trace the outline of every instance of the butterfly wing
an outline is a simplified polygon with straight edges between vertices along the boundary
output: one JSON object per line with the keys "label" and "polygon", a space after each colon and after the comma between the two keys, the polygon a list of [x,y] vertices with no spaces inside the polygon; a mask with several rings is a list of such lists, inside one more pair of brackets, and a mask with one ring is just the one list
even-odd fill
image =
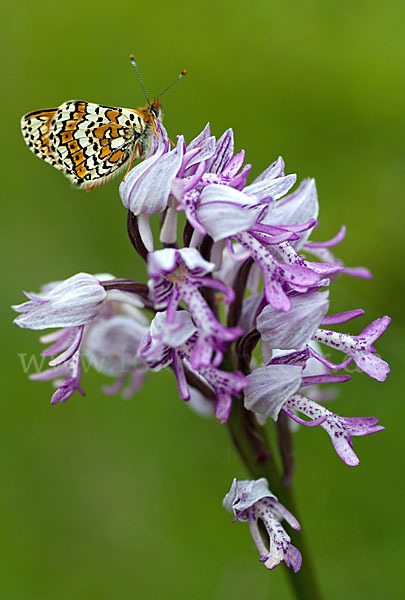
{"label": "butterfly wing", "polygon": [[53,115],[48,111],[38,111],[25,116],[23,120],[38,113],[37,120],[44,119],[43,113],[49,113],[46,125],[47,129],[41,139],[42,146],[36,154],[59,169],[79,188],[93,188],[103,184],[128,164],[133,153],[133,160],[140,157],[153,133],[153,128],[147,124],[140,114],[129,109],[116,108],[80,101],[71,100],[64,103],[57,109],[53,109]]}
{"label": "butterfly wing", "polygon": [[42,159],[59,169],[63,168],[57,158],[53,154],[50,147],[49,135],[51,122],[58,110],[57,108],[34,111],[23,116],[21,120],[21,127],[24,139],[29,148]]}

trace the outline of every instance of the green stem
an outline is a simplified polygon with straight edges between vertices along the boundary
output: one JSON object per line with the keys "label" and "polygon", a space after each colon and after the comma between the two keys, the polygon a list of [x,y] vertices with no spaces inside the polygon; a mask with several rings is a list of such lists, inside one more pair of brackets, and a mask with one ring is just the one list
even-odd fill
{"label": "green stem", "polygon": [[[283,483],[282,478],[269,446],[264,429],[257,424],[252,413],[245,410],[242,404],[235,401],[228,424],[231,436],[234,444],[251,477],[255,479],[265,477],[268,481],[270,489],[278,498],[281,503],[301,522],[291,488]],[[298,600],[321,600],[321,596],[315,576],[307,546],[302,531],[296,531],[285,525],[286,530],[290,536],[293,544],[299,549],[303,557],[301,569],[296,573],[284,564],[286,573],[294,593],[294,597]]]}

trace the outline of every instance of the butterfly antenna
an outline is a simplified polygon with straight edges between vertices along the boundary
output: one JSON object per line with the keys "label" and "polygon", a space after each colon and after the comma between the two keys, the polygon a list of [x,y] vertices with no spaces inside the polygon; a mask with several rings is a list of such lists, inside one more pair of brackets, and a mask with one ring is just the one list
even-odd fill
{"label": "butterfly antenna", "polygon": [[187,74],[187,72],[186,70],[182,70],[181,72],[175,80],[162,92],[154,99],[157,99],[159,98],[164,94],[171,88],[181,79]]}
{"label": "butterfly antenna", "polygon": [[133,55],[130,55],[130,58],[131,62],[135,68],[139,82],[141,86],[145,96],[148,103],[150,103],[149,97],[148,96],[144,85],[137,66],[135,59]]}

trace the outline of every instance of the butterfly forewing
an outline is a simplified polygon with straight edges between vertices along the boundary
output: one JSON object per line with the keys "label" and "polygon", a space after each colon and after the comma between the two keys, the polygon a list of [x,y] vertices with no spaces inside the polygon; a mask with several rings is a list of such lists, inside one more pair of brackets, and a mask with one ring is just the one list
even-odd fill
{"label": "butterfly forewing", "polygon": [[24,137],[30,148],[42,158],[62,171],[75,185],[85,188],[92,188],[104,183],[128,164],[134,150],[134,159],[138,158],[146,149],[146,142],[152,135],[151,128],[138,112],[128,109],[109,107],[82,101],[71,100],[64,103],[59,108],[33,112],[22,118],[22,126]]}

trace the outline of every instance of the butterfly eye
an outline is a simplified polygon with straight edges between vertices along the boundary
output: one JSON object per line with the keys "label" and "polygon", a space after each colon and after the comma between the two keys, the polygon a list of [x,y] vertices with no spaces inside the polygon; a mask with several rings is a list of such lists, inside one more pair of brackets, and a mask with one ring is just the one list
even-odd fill
{"label": "butterfly eye", "polygon": [[157,118],[159,117],[159,111],[155,106],[151,106],[150,111],[152,114],[153,112],[154,117]]}

